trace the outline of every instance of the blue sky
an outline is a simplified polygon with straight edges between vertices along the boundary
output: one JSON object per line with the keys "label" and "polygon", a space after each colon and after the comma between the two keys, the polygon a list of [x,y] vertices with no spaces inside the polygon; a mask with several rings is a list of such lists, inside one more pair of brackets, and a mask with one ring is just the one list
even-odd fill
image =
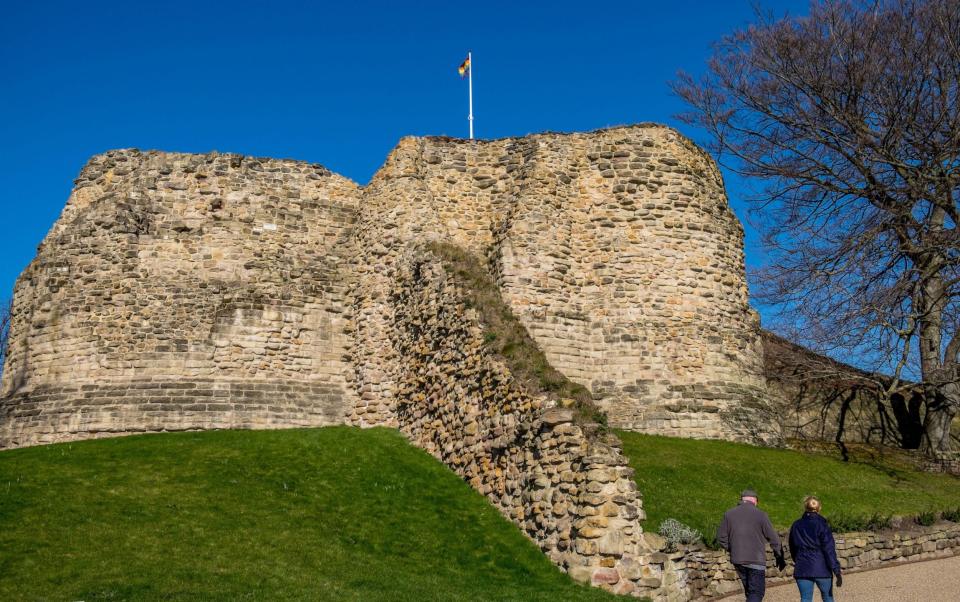
{"label": "blue sky", "polygon": [[[750,22],[751,0],[674,0],[670,2],[282,2],[91,2],[8,2],[0,23],[0,199],[2,206],[0,298],[10,297],[15,280],[62,209],[76,175],[89,156],[113,148],[132,147],[190,152],[218,151],[309,160],[365,184],[400,137],[409,134],[467,136],[467,86],[455,72],[468,49],[474,52],[476,137],[484,138],[522,135],[533,132],[586,130],[617,124],[652,121],[674,125],[696,138],[672,116],[684,108],[666,86],[678,69],[701,71],[715,39]],[[762,5],[776,13],[805,14],[808,0],[765,0]],[[743,220],[742,183],[728,176],[728,192],[734,207]],[[748,263],[759,260],[755,237],[748,236]]]}

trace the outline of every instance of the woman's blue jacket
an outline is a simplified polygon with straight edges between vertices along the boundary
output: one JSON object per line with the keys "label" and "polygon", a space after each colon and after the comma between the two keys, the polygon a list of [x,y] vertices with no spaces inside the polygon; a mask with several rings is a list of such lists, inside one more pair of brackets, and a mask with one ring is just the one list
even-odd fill
{"label": "woman's blue jacket", "polygon": [[794,577],[798,579],[810,579],[827,578],[834,574],[839,574],[840,567],[836,554],[834,538],[826,520],[817,513],[807,512],[801,518],[794,522],[790,530],[789,541],[790,552],[795,564],[794,571]]}

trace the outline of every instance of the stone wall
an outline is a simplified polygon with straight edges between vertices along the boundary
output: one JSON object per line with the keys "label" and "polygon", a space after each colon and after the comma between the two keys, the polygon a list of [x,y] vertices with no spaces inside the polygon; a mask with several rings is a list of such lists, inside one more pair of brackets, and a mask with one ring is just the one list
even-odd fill
{"label": "stone wall", "polygon": [[387,334],[398,361],[390,366],[397,426],[414,444],[434,455],[490,500],[493,505],[541,547],[546,555],[574,578],[621,594],[648,595],[658,600],[681,600],[687,597],[682,570],[646,546],[640,522],[644,518],[641,498],[616,436],[599,433],[597,424],[576,424],[573,410],[557,406],[557,400],[533,397],[517,386],[505,364],[484,350],[484,331],[475,310],[464,307],[463,296],[435,256],[415,246],[398,258],[395,281],[387,296],[393,318]]}
{"label": "stone wall", "polygon": [[[944,522],[930,527],[920,527],[904,531],[844,533],[835,535],[838,559],[845,573],[858,572],[897,564],[942,558],[960,554],[960,524]],[[688,573],[687,578],[692,599],[715,598],[742,591],[739,580],[726,552],[698,549],[686,550],[684,558]],[[767,583],[793,582],[793,562],[787,552],[788,566],[782,574],[774,568],[768,568]],[[772,554],[768,551],[768,567],[774,567]],[[786,546],[787,532],[780,534]]]}
{"label": "stone wall", "polygon": [[[660,434],[773,442],[779,437],[766,405],[756,317],[747,304],[741,227],[727,204],[719,172],[710,158],[671,128],[646,124],[579,134],[543,134],[492,141],[404,138],[364,189],[318,165],[234,155],[114,151],[93,158],[80,174],[66,207],[16,286],[11,344],[0,390],[0,447],[127,431],[233,427],[303,426],[345,422],[361,425],[395,424],[385,342],[391,318],[384,302],[396,252],[417,241],[445,240],[486,258],[507,301],[558,370],[589,389],[615,426]],[[266,382],[294,386],[287,396],[261,395]],[[201,384],[183,395],[157,383]],[[231,391],[229,409],[221,403],[224,390]]]}
{"label": "stone wall", "polygon": [[814,352],[767,331],[761,331],[768,394],[784,437],[796,440],[865,443],[913,449],[920,447],[923,430],[923,389],[907,381],[901,383],[901,391],[889,397],[884,392],[891,382],[889,377],[855,368]]}
{"label": "stone wall", "polygon": [[559,371],[589,388],[613,426],[668,435],[774,442],[780,435],[766,393],[757,319],[747,303],[741,227],[727,204],[719,172],[709,157],[671,128],[640,124],[584,134],[546,134],[492,141],[404,138],[364,189],[312,163],[216,154],[194,155],[122,150],[94,157],[81,173],[67,206],[16,285],[10,346],[0,388],[0,448],[136,432],[215,428],[274,428],[336,424],[393,425],[464,478],[575,578],[620,593],[677,601],[721,587],[726,574],[719,555],[652,550],[642,532],[642,501],[616,438],[581,422],[558,400],[531,395],[518,387],[505,365],[484,350],[482,325],[424,242],[447,241],[485,258],[504,299]]}
{"label": "stone wall", "polygon": [[[581,134],[541,134],[518,139],[471,141],[436,138],[405,138],[364,190],[358,236],[363,255],[361,280],[390,277],[394,250],[413,240],[444,240],[487,258],[504,296],[554,366],[574,381],[589,387],[615,426],[658,434],[771,442],[779,437],[765,401],[757,318],[748,305],[743,263],[742,228],[727,204],[720,175],[712,160],[674,130],[656,125],[641,125]],[[389,415],[391,388],[378,361],[379,343],[366,345],[366,332],[379,342],[389,318],[378,295],[386,284],[369,285],[356,303],[361,350],[356,351],[357,377],[369,398],[359,414],[369,423]]]}
{"label": "stone wall", "polygon": [[960,476],[960,453],[954,453],[945,455],[939,458],[924,458],[921,465],[921,469],[928,472],[943,473],[951,474],[956,476]]}
{"label": "stone wall", "polygon": [[10,345],[0,393],[0,448],[116,433],[207,428],[263,428],[341,423],[353,402],[344,377],[348,339],[344,331],[344,292],[351,273],[342,269],[344,257],[351,255],[351,232],[359,196],[358,186],[316,164],[216,154],[193,155],[123,150],[94,157],[82,171],[64,211],[16,284]]}

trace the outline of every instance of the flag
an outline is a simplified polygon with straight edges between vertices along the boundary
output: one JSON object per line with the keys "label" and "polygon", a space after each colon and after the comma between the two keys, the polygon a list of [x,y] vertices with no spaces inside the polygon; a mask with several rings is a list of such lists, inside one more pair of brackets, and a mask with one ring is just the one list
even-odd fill
{"label": "flag", "polygon": [[458,72],[461,77],[463,77],[469,72],[470,66],[470,57],[464,60],[462,64],[458,68]]}

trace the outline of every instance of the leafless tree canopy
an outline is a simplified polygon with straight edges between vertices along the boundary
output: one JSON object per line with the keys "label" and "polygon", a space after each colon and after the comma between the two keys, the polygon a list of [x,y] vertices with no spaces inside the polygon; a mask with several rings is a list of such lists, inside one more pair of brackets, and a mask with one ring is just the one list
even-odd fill
{"label": "leafless tree canopy", "polygon": [[925,397],[924,446],[932,454],[951,450],[950,425],[960,408],[958,379],[960,270],[957,227],[960,214],[960,0],[830,1],[812,3],[809,17],[776,19],[759,13],[756,24],[719,41],[702,79],[681,73],[672,87],[692,108],[680,118],[707,131],[708,145],[725,166],[756,184],[749,201],[768,252],[768,266],[754,276],[760,300],[780,309],[777,329],[817,349],[853,353],[892,375],[886,394],[902,393],[903,378],[920,379]]}

